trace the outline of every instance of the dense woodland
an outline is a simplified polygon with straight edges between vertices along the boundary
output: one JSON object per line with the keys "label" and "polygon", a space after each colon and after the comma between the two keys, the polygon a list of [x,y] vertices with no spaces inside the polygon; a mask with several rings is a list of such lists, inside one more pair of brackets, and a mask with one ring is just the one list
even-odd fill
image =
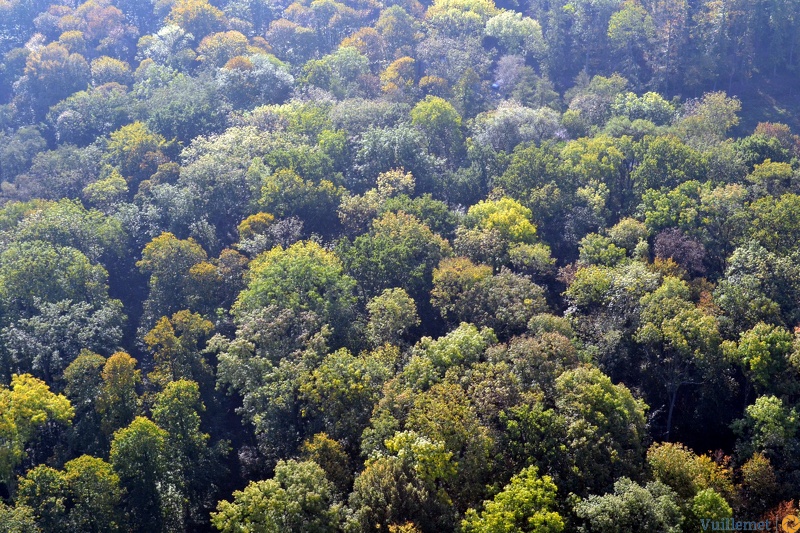
{"label": "dense woodland", "polygon": [[800,2],[796,0],[440,0],[297,0],[55,0],[0,0],[0,532],[366,532],[421,533],[696,532],[707,519],[778,520],[795,509],[800,490],[800,141]]}

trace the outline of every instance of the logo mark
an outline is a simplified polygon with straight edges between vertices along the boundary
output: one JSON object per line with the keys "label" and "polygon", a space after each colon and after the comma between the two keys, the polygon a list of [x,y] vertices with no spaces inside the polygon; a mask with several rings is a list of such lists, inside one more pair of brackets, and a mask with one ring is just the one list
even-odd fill
{"label": "logo mark", "polygon": [[800,519],[795,515],[790,515],[784,516],[782,523],[782,528],[784,532],[789,533],[797,533],[800,529]]}

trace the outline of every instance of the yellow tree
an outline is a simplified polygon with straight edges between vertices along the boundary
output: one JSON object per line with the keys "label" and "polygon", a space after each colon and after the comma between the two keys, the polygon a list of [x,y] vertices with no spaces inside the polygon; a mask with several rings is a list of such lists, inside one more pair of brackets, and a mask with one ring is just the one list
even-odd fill
{"label": "yellow tree", "polygon": [[74,410],[66,397],[52,393],[46,383],[28,374],[13,375],[10,387],[0,386],[0,482],[9,485],[15,468],[26,457],[26,445],[34,437],[36,430],[49,421],[69,423],[74,416]]}
{"label": "yellow tree", "polygon": [[212,5],[206,0],[178,0],[173,6],[166,21],[172,24],[176,24],[199,39],[220,29],[225,24],[225,17],[222,11]]}

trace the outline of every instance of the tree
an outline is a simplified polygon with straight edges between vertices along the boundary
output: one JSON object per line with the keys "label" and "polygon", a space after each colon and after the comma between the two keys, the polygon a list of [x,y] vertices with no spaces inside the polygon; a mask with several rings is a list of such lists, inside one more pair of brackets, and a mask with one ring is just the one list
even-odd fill
{"label": "tree", "polygon": [[51,43],[28,55],[25,67],[24,80],[18,87],[22,92],[16,96],[29,105],[34,117],[39,119],[43,118],[49,107],[73,93],[86,87],[90,80],[90,66],[82,55],[75,53],[71,53],[61,43]]}
{"label": "tree", "polygon": [[797,250],[797,240],[800,236],[796,229],[800,223],[800,196],[789,193],[776,198],[769,196],[757,200],[750,205],[750,209],[753,215],[749,234],[768,251],[782,255],[786,255]]}
{"label": "tree", "polygon": [[86,256],[75,248],[56,246],[37,240],[29,242],[16,242],[9,245],[0,255],[0,296],[7,323],[17,318],[30,317],[37,309],[37,302],[48,302],[53,303],[66,300],[74,302],[104,303],[108,301],[107,272],[102,266],[92,264]]}
{"label": "tree", "polygon": [[249,530],[276,533],[284,531],[317,531],[322,533],[339,531],[343,516],[341,505],[336,500],[334,487],[326,477],[324,471],[313,461],[300,462],[293,460],[279,462],[275,469],[275,475],[272,479],[250,483],[244,490],[233,492],[234,501],[220,501],[216,512],[212,514],[212,525],[224,533],[233,533],[245,528]]}
{"label": "tree", "polygon": [[401,447],[402,454],[383,456],[368,460],[363,471],[356,477],[348,505],[354,512],[352,522],[354,530],[363,533],[385,528],[392,532],[398,524],[412,522],[422,531],[439,531],[453,529],[455,525],[455,518],[449,503],[440,493],[417,476],[414,450],[426,452],[423,456],[437,465],[447,464],[448,456],[441,443],[410,433],[402,435],[404,441],[412,440],[409,446]]}
{"label": "tree", "polygon": [[527,17],[523,17],[521,13],[516,13],[512,11],[503,11],[488,20],[484,30],[486,35],[497,39],[507,53],[525,56],[529,55],[538,60],[542,59],[546,53],[546,46],[540,25],[537,21]]}
{"label": "tree", "polygon": [[[150,59],[159,64],[175,70],[186,70],[196,59],[196,53],[191,49],[195,37],[176,24],[166,24],[153,34],[142,36],[139,40],[138,45],[139,53],[143,59],[141,65],[147,70],[153,66],[147,67],[146,59]],[[170,78],[176,74],[174,70],[169,71]],[[147,77],[136,83],[141,86]],[[149,74],[155,74],[158,70],[154,68]],[[152,82],[156,80],[151,77],[148,81]]]}
{"label": "tree", "polygon": [[52,393],[44,382],[28,374],[12,375],[10,387],[0,385],[0,456],[0,480],[8,486],[11,482],[14,470],[27,455],[27,444],[34,438],[37,431],[49,422],[69,424],[76,413],[66,397]]}
{"label": "tree", "polygon": [[784,377],[788,372],[787,365],[790,359],[790,354],[793,350],[793,335],[783,327],[770,325],[760,321],[753,328],[742,332],[738,342],[726,341],[723,345],[723,349],[727,358],[742,368],[747,379],[747,387],[754,386],[760,391],[785,393],[790,391],[794,388],[791,382]]}
{"label": "tree", "polygon": [[157,133],[152,132],[147,125],[141,122],[134,122],[111,133],[106,147],[104,159],[110,164],[116,166],[129,183],[135,185],[148,178],[157,170],[158,165],[166,161],[165,152],[168,146],[166,139]]}
{"label": "tree", "polygon": [[120,429],[131,423],[139,412],[139,398],[136,390],[141,381],[140,372],[136,367],[137,361],[125,352],[117,352],[106,360],[101,374],[103,382],[101,393],[96,400],[96,408],[101,416],[101,426],[105,435],[110,436]]}
{"label": "tree", "polygon": [[536,235],[536,228],[531,222],[531,211],[512,199],[506,197],[495,201],[480,201],[469,209],[465,222],[469,227],[487,230],[497,230],[504,239],[515,243],[533,243]]}
{"label": "tree", "polygon": [[423,100],[417,103],[410,113],[413,125],[421,128],[428,138],[430,148],[433,154],[449,159],[457,157],[461,143],[461,118],[453,106],[442,98],[434,96],[428,96]]}
{"label": "tree", "polygon": [[367,304],[369,319],[367,326],[367,335],[371,343],[376,347],[386,344],[401,345],[404,337],[410,329],[419,326],[420,322],[415,302],[404,289],[400,288],[384,289],[381,294],[371,299]]}
{"label": "tree", "polygon": [[402,212],[395,213],[387,212],[374,221],[369,233],[359,236],[352,242],[343,243],[341,254],[347,269],[354,277],[367,295],[372,296],[387,288],[398,287],[402,288],[417,301],[430,290],[433,270],[440,259],[449,255],[451,250],[448,242],[435,234],[415,217]]}
{"label": "tree", "polygon": [[400,168],[410,172],[417,180],[416,192],[438,192],[437,172],[442,168],[444,162],[430,154],[427,149],[427,141],[421,131],[409,124],[401,123],[393,127],[384,127],[372,126],[362,133],[356,148],[356,169],[361,183],[372,184],[381,173]]}
{"label": "tree", "polygon": [[178,0],[173,4],[166,22],[179,26],[199,39],[201,39],[207,35],[220,29],[224,22],[224,13],[212,5],[206,0]]}
{"label": "tree", "polygon": [[641,152],[638,164],[631,174],[631,178],[637,191],[641,194],[650,189],[672,189],[685,182],[702,179],[708,169],[701,153],[683,143],[675,136],[660,136],[653,138],[646,136],[639,145]]}
{"label": "tree", "polygon": [[335,253],[326,250],[314,241],[297,242],[286,249],[279,246],[256,257],[250,264],[247,288],[241,292],[234,307],[235,313],[241,316],[260,307],[274,305],[297,312],[312,312],[334,327],[338,335],[345,335],[355,300],[353,293],[355,281],[345,273],[342,263]]}
{"label": "tree", "polygon": [[101,427],[101,418],[97,406],[97,400],[102,393],[103,384],[102,371],[107,359],[100,355],[84,350],[70,364],[64,371],[63,377],[65,382],[64,393],[75,409],[75,419],[70,437],[70,449],[99,456],[108,448]]}
{"label": "tree", "polygon": [[704,520],[722,520],[733,517],[733,511],[727,501],[712,489],[704,489],[697,494],[692,501],[691,510],[691,514],[701,522],[701,528]]}
{"label": "tree", "polygon": [[493,442],[487,427],[482,424],[473,405],[460,385],[449,383],[436,383],[428,390],[414,396],[412,405],[408,413],[405,429],[414,431],[434,441],[442,441],[445,451],[452,452],[457,471],[447,483],[446,487],[456,509],[465,509],[478,503],[483,495],[483,484],[489,479],[491,468],[490,460]]}
{"label": "tree", "polygon": [[575,512],[585,525],[579,530],[589,533],[609,533],[626,531],[635,532],[663,531],[669,533],[677,533],[684,530],[681,527],[684,520],[678,499],[673,491],[667,486],[657,481],[642,486],[624,477],[615,482],[613,492],[602,496],[591,496],[575,505]]}
{"label": "tree", "polygon": [[733,472],[726,462],[719,463],[707,455],[697,455],[681,444],[664,442],[652,444],[647,453],[647,460],[656,481],[663,483],[673,489],[680,498],[686,501],[693,499],[703,491],[712,490],[716,494],[733,500],[735,496],[735,490],[733,482]]}
{"label": "tree", "polygon": [[62,198],[78,198],[83,188],[99,178],[101,157],[99,148],[91,145],[84,148],[80,148],[68,144],[59,146],[55,150],[39,152],[34,158],[32,165],[25,173],[17,177],[14,183],[13,197],[20,199],[41,198],[56,200]]}
{"label": "tree", "polygon": [[738,124],[739,120],[737,114],[741,109],[741,101],[735,97],[729,97],[723,92],[705,93],[701,99],[694,99],[685,103],[682,109],[682,116],[677,127],[682,130],[689,143],[699,147],[703,147],[720,142],[728,130]]}
{"label": "tree", "polygon": [[557,533],[563,531],[565,525],[564,521],[555,509],[557,487],[549,476],[538,477],[538,469],[534,466],[530,466],[513,476],[509,484],[491,500],[484,502],[484,510],[479,514],[473,509],[468,510],[462,525],[465,532],[510,533]]}
{"label": "tree", "polygon": [[727,262],[727,267],[713,294],[715,303],[726,313],[720,319],[720,325],[732,335],[753,327],[759,322],[779,324],[783,321],[793,325],[797,320],[793,300],[799,288],[800,273],[790,259],[769,252],[757,243],[749,242],[734,250]]}
{"label": "tree", "polygon": [[50,382],[58,381],[63,371],[84,349],[109,354],[115,350],[123,335],[122,328],[124,321],[121,301],[112,300],[96,309],[88,302],[72,303],[71,299],[54,303],[38,302],[37,309],[38,313],[30,318],[21,318],[3,329],[1,335],[6,344],[7,353],[13,366],[17,371],[30,372]]}
{"label": "tree", "polygon": [[330,332],[313,313],[271,306],[258,308],[236,318],[237,330],[234,339],[230,340],[217,336],[210,343],[210,348],[218,353],[218,386],[242,397],[242,406],[237,411],[247,423],[253,425],[260,450],[268,461],[274,462],[295,452],[305,436],[299,394],[300,378],[308,372],[311,365],[319,362],[327,352],[326,340]]}
{"label": "tree", "polygon": [[760,453],[775,465],[777,471],[795,471],[796,467],[791,459],[796,453],[799,445],[798,434],[800,427],[797,410],[793,407],[787,405],[780,399],[771,395],[758,397],[754,403],[746,408],[744,418],[738,420],[731,426],[739,437],[736,448],[740,457],[752,457],[755,453]]}
{"label": "tree", "polygon": [[192,381],[181,379],[166,384],[163,390],[156,396],[152,411],[153,420],[167,433],[165,448],[167,477],[172,483],[179,496],[178,515],[169,518],[182,529],[189,529],[207,521],[207,511],[206,507],[213,499],[216,477],[220,470],[220,466],[217,462],[225,445],[215,450],[207,444],[210,436],[200,430],[200,413],[206,408],[200,398],[200,392],[198,384]]}
{"label": "tree", "polygon": [[595,233],[591,233],[582,238],[579,244],[579,258],[582,263],[589,265],[602,265],[612,267],[627,257],[627,250],[619,247],[612,242],[610,238]]}
{"label": "tree", "polygon": [[623,3],[620,10],[610,16],[607,35],[612,49],[619,59],[620,67],[620,73],[628,79],[636,86],[641,87],[647,82],[650,72],[646,61],[651,51],[651,43],[655,35],[655,27],[652,17],[640,3],[631,1]]}
{"label": "tree", "polygon": [[126,239],[126,233],[119,220],[105,215],[99,211],[85,208],[79,201],[64,198],[56,202],[43,204],[40,208],[31,210],[14,226],[14,237],[20,241],[46,241],[55,246],[71,247],[80,251],[92,262],[100,262],[106,265],[121,257]]}
{"label": "tree", "polygon": [[238,31],[227,31],[212,34],[203,37],[198,46],[197,51],[199,55],[198,60],[203,62],[203,64],[215,67],[221,67],[234,57],[247,55],[248,49],[248,38]]}
{"label": "tree", "polygon": [[352,487],[353,478],[352,461],[345,451],[341,443],[330,438],[324,433],[318,433],[304,442],[301,449],[303,459],[315,462],[324,470],[327,477],[341,494],[347,494]]}
{"label": "tree", "polygon": [[257,105],[281,103],[285,100],[295,83],[295,79],[290,73],[287,65],[270,54],[259,53],[247,56],[236,56],[227,61],[217,72],[216,81],[222,93],[235,109],[247,109]]}
{"label": "tree", "polygon": [[66,521],[66,488],[62,473],[46,465],[39,465],[29,470],[24,478],[20,479],[20,489],[19,498],[21,505],[27,508],[35,509],[35,522],[45,530],[58,530],[60,525]]}
{"label": "tree", "polygon": [[92,60],[90,67],[92,75],[92,79],[94,86],[99,87],[108,84],[114,84],[124,86],[130,86],[133,82],[130,66],[126,62],[107,56],[103,56]]}
{"label": "tree", "polygon": [[144,338],[145,343],[153,353],[154,368],[148,375],[148,379],[162,388],[171,382],[186,379],[207,385],[212,375],[211,369],[200,352],[204,343],[213,331],[213,324],[198,314],[184,310],[176,313],[170,318],[162,317]]}
{"label": "tree", "polygon": [[134,531],[141,532],[160,530],[167,520],[170,510],[167,504],[170,487],[165,477],[168,467],[166,449],[168,434],[147,418],[137,417],[126,427],[116,432],[111,445],[110,461],[126,492],[123,498],[124,507],[129,516],[136,518],[130,523]]}
{"label": "tree", "polygon": [[322,229],[330,224],[332,215],[344,192],[343,188],[335,186],[333,182],[323,178],[318,184],[311,180],[305,180],[293,170],[287,169],[281,169],[274,173],[264,172],[260,163],[255,163],[248,172],[258,172],[262,178],[261,196],[259,203],[264,209],[281,217],[299,216],[314,229]]}
{"label": "tree", "polygon": [[403,372],[410,385],[420,389],[427,389],[433,384],[420,379],[416,384],[412,378],[415,372],[413,359],[430,364],[437,375],[435,381],[444,376],[447,370],[451,368],[466,367],[478,362],[489,347],[496,343],[497,339],[492,330],[488,328],[479,328],[474,325],[462,322],[460,325],[440,338],[422,337],[413,350],[412,360],[406,367]]}
{"label": "tree", "polygon": [[354,437],[361,434],[368,424],[374,406],[378,400],[384,383],[391,378],[398,354],[396,350],[389,348],[355,356],[344,348],[326,356],[316,368],[303,378],[299,388],[300,398],[305,402],[304,416],[309,419],[324,432],[345,445],[347,449],[353,450],[358,449]]}
{"label": "tree", "polygon": [[67,515],[68,531],[111,532],[119,530],[121,525],[119,507],[122,496],[119,477],[113,470],[110,464],[99,458],[84,455],[65,463],[63,477],[66,487],[66,501],[72,503]]}
{"label": "tree", "polygon": [[655,257],[662,259],[671,259],[679,266],[691,276],[701,275],[706,272],[706,268],[704,264],[706,253],[705,247],[695,239],[684,235],[677,227],[660,231],[655,238],[654,247]]}
{"label": "tree", "polygon": [[25,126],[19,128],[13,136],[3,133],[0,137],[4,142],[0,150],[0,175],[4,181],[9,182],[29,168],[35,156],[45,150],[47,145],[39,130],[32,126]]}
{"label": "tree", "polygon": [[4,533],[40,533],[41,529],[37,526],[32,508],[21,504],[17,504],[12,507],[4,502],[0,502],[0,530]]}
{"label": "tree", "polygon": [[221,88],[209,73],[194,77],[179,73],[162,85],[154,87],[149,91],[143,104],[148,116],[147,125],[155,132],[171,140],[175,139],[186,144],[197,136],[221,132],[226,127],[226,115],[230,108],[222,97]]}
{"label": "tree", "polygon": [[339,98],[362,96],[364,92],[362,87],[369,74],[369,59],[352,46],[342,46],[332,53],[315,60],[310,60],[303,67],[304,76],[302,79],[305,83],[314,85],[330,92]]}
{"label": "tree", "polygon": [[148,243],[142,252],[142,259],[135,264],[143,273],[150,274],[149,286],[150,290],[148,299],[145,305],[146,314],[143,322],[147,325],[154,324],[158,317],[169,316],[179,311],[190,307],[189,295],[192,279],[189,275],[191,267],[208,259],[204,249],[192,238],[181,240],[166,231]]}
{"label": "tree", "polygon": [[672,420],[679,391],[683,386],[703,384],[719,365],[721,352],[718,328],[715,318],[689,303],[686,283],[668,276],[659,288],[651,294],[643,297],[642,322],[636,334],[636,341],[645,346],[651,376],[666,389],[668,400],[667,418],[665,424],[665,434],[668,441],[672,426]]}
{"label": "tree", "polygon": [[546,309],[543,290],[527,278],[504,268],[498,275],[492,275],[490,267],[483,265],[475,265],[465,258],[444,259],[433,273],[432,305],[438,308],[443,318],[451,322],[471,322],[477,325],[490,327],[503,337],[524,331],[530,318]]}
{"label": "tree", "polygon": [[610,489],[614,480],[622,476],[639,476],[643,466],[646,404],[642,400],[636,399],[624,385],[615,385],[599,369],[589,366],[582,366],[565,372],[556,379],[556,411],[566,419],[566,443],[570,462],[575,473],[570,480],[570,489],[580,495]]}
{"label": "tree", "polygon": [[558,113],[547,107],[541,107],[537,109],[527,107],[513,100],[502,102],[493,110],[482,113],[476,117],[472,127],[475,141],[492,148],[496,151],[503,151],[510,154],[517,146],[526,143],[532,143],[539,144],[551,139],[557,138],[563,133],[560,127]]}

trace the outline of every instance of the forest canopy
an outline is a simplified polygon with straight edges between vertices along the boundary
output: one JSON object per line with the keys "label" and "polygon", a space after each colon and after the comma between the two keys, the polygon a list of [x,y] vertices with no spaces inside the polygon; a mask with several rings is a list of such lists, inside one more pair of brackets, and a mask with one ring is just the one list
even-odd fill
{"label": "forest canopy", "polygon": [[725,518],[777,524],[800,504],[800,400],[800,2],[649,0],[296,0],[0,0],[0,532],[344,532],[695,532]]}

